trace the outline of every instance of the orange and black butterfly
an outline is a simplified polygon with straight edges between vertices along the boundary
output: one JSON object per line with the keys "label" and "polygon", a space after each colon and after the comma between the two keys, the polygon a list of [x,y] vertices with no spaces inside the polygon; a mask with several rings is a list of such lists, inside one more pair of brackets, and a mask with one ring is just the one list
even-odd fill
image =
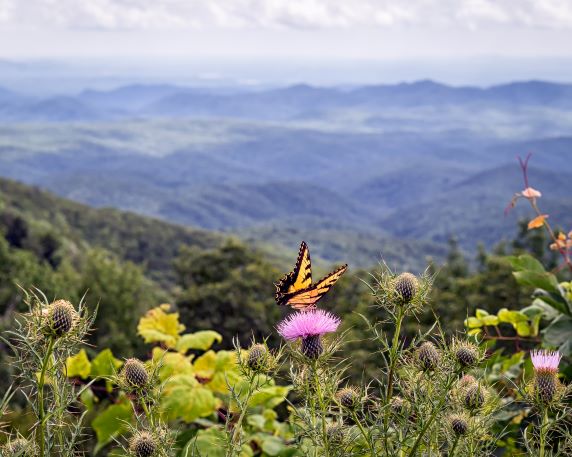
{"label": "orange and black butterfly", "polygon": [[288,305],[295,309],[302,310],[307,310],[316,308],[316,304],[331,288],[346,271],[349,266],[345,265],[335,270],[314,284],[312,284],[311,263],[309,248],[305,242],[302,242],[296,264],[294,270],[282,278],[276,286],[276,291],[275,298],[278,305]]}

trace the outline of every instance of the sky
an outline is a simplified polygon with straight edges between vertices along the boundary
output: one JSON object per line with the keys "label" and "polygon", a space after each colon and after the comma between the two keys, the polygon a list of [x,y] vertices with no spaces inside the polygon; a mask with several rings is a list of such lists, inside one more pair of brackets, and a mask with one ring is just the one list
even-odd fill
{"label": "sky", "polygon": [[[43,58],[120,59],[199,59],[233,62],[257,60],[314,62],[357,61],[400,62],[402,66],[415,61],[446,66],[449,59],[488,59],[490,69],[502,58],[506,67],[519,60],[532,76],[554,75],[557,80],[561,59],[572,59],[572,0],[0,0],[0,59],[22,60]],[[562,78],[572,77],[572,68],[565,68]],[[468,66],[466,74],[479,70],[479,65]],[[203,73],[208,73],[209,67],[205,65]],[[244,78],[255,77],[245,73]]]}

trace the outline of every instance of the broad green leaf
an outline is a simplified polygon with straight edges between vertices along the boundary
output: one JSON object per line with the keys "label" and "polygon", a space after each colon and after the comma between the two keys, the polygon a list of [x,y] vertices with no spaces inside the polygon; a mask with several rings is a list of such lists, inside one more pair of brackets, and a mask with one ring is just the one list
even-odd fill
{"label": "broad green leaf", "polygon": [[249,402],[249,407],[263,406],[268,409],[274,408],[281,403],[285,401],[286,397],[291,389],[291,386],[269,386],[261,389],[253,394]]}
{"label": "broad green leaf", "polygon": [[170,352],[164,350],[158,347],[153,349],[152,354],[153,362],[159,365],[159,377],[163,382],[172,376],[180,374],[191,375],[195,372],[194,371],[191,361],[193,357],[191,356],[186,356],[180,353]]}
{"label": "broad green leaf", "polygon": [[92,360],[90,373],[91,377],[101,377],[110,376],[116,373],[119,368],[123,365],[122,361],[114,357],[110,349],[104,349]]}
{"label": "broad green leaf", "polygon": [[562,315],[551,323],[548,327],[543,330],[544,340],[548,345],[553,346],[559,346],[563,345],[572,339],[572,318]]}
{"label": "broad green leaf", "polygon": [[545,268],[538,260],[533,257],[529,255],[521,255],[519,256],[509,256],[505,258],[510,262],[512,268],[516,271],[531,271],[539,273],[545,272]]}
{"label": "broad green leaf", "polygon": [[86,352],[83,348],[76,355],[69,357],[66,361],[66,372],[68,377],[79,377],[85,380],[90,374],[92,365],[89,360]]}
{"label": "broad green leaf", "polygon": [[469,336],[474,336],[478,335],[483,331],[479,328],[475,328],[468,331],[467,334]]}
{"label": "broad green leaf", "polygon": [[531,329],[527,321],[520,321],[522,322],[517,322],[514,326],[516,331],[519,336],[523,337],[527,337],[531,335]]}
{"label": "broad green leaf", "polygon": [[[224,443],[225,443],[225,433],[219,428],[212,427],[205,430],[200,430],[192,441],[187,444],[185,450],[188,450],[188,456],[195,455],[192,451],[196,450],[198,455],[212,457],[225,457],[226,455]],[[184,450],[182,455],[185,455]]]}
{"label": "broad green leaf", "polygon": [[263,452],[270,456],[277,456],[283,451],[287,448],[282,439],[278,438],[279,437],[269,435],[265,437],[262,441],[261,446]]}
{"label": "broad green leaf", "polygon": [[200,417],[205,417],[213,413],[217,408],[219,401],[214,395],[212,391],[204,387],[196,380],[194,376],[186,375],[175,375],[166,382],[164,389],[162,401],[162,406],[168,419],[172,420],[179,419],[189,423]]}
{"label": "broad green leaf", "polygon": [[559,293],[559,285],[557,279],[553,274],[545,272],[527,271],[519,271],[512,273],[518,283],[522,285],[526,285],[541,289],[551,293]]}
{"label": "broad green leaf", "polygon": [[509,310],[505,308],[500,309],[497,314],[500,322],[509,323],[514,325],[519,322],[524,322],[528,321],[528,317],[520,311]]}
{"label": "broad green leaf", "polygon": [[475,315],[478,319],[482,319],[484,317],[489,315],[489,314],[486,310],[480,309],[476,309]]}
{"label": "broad green leaf", "polygon": [[560,313],[568,315],[572,314],[571,310],[571,306],[561,294],[551,293],[541,289],[537,289],[534,294],[537,299],[542,301],[556,310]]}
{"label": "broad green leaf", "polygon": [[220,343],[222,340],[222,336],[217,332],[210,330],[206,330],[193,333],[182,335],[176,345],[176,350],[184,354],[190,349],[206,351],[216,342]]}
{"label": "broad green leaf", "polygon": [[204,385],[215,392],[224,393],[228,393],[228,384],[235,385],[240,379],[240,375],[237,369],[237,359],[235,351],[221,351],[215,352],[210,350],[195,360],[193,365],[196,375],[209,381]]}
{"label": "broad green leaf", "polygon": [[132,418],[132,406],[127,402],[121,402],[123,403],[112,404],[100,413],[97,416],[92,422],[92,427],[96,434],[97,440],[97,444],[95,448],[95,453],[99,452],[103,447],[112,441],[115,437],[128,431],[128,422],[130,422]]}
{"label": "broad green leaf", "polygon": [[464,326],[470,329],[476,328],[479,328],[483,326],[483,324],[480,319],[479,319],[475,317],[470,317],[464,320]]}
{"label": "broad green leaf", "polygon": [[499,323],[499,319],[497,316],[493,315],[486,315],[488,316],[484,316],[481,318],[481,322],[486,326],[497,326]]}
{"label": "broad green leaf", "polygon": [[179,334],[185,329],[184,325],[179,323],[179,313],[167,313],[171,306],[165,304],[148,311],[140,320],[138,326],[138,332],[144,339],[146,343],[160,342],[164,343],[169,347],[175,347],[179,338]]}

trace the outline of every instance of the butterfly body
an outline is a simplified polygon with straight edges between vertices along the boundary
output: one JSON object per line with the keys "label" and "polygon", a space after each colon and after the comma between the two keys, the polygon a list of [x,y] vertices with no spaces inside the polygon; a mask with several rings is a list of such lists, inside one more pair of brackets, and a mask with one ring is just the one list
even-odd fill
{"label": "butterfly body", "polygon": [[314,284],[312,284],[311,264],[309,249],[306,243],[302,242],[295,267],[293,271],[283,277],[276,286],[275,300],[281,306],[288,305],[295,309],[302,310],[307,310],[316,308],[317,303],[331,288],[344,273],[347,269],[347,264],[335,270]]}

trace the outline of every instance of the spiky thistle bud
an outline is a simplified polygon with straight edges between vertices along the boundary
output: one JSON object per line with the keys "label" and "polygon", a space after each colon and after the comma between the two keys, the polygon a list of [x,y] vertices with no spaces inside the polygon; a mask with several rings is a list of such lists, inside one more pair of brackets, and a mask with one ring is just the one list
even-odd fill
{"label": "spiky thistle bud", "polygon": [[551,403],[554,399],[559,389],[558,372],[558,366],[562,355],[557,350],[556,352],[542,351],[533,351],[531,357],[534,368],[534,382],[533,387],[535,400],[545,404]]}
{"label": "spiky thistle bud", "polygon": [[130,443],[130,450],[132,454],[136,457],[152,457],[155,453],[157,448],[157,444],[154,438],[150,433],[146,432],[138,432],[132,439]]}
{"label": "spiky thistle bud", "polygon": [[465,435],[467,433],[469,426],[466,418],[462,415],[452,415],[449,419],[450,424],[451,428],[456,435],[459,436]]}
{"label": "spiky thistle bud", "polygon": [[269,368],[268,363],[271,356],[269,352],[267,347],[263,344],[255,344],[251,346],[248,352],[247,364],[250,369],[256,372],[264,372]]}
{"label": "spiky thistle bud", "polygon": [[426,371],[430,370],[434,370],[438,365],[441,359],[440,353],[432,342],[427,341],[422,344],[417,350],[416,355],[421,368]]}
{"label": "spiky thistle bud", "polygon": [[5,455],[7,457],[14,457],[18,456],[25,457],[31,457],[36,455],[36,448],[34,443],[29,441],[24,438],[18,438],[5,444],[2,450],[2,455]]}
{"label": "spiky thistle bud", "polygon": [[305,356],[311,359],[316,359],[322,354],[324,350],[320,335],[312,335],[305,338],[302,338],[302,342],[301,351]]}
{"label": "spiky thistle bud", "polygon": [[71,302],[64,300],[58,300],[48,305],[47,312],[48,326],[51,333],[57,337],[59,337],[68,332],[72,329],[77,319],[77,313]]}
{"label": "spiky thistle bud", "polygon": [[326,430],[327,438],[330,443],[340,445],[344,440],[344,427],[340,424],[335,423],[333,424],[328,424]]}
{"label": "spiky thistle bud", "polygon": [[402,397],[397,396],[395,396],[391,398],[390,402],[390,406],[392,411],[397,414],[401,413],[404,410],[405,406],[405,402]]}
{"label": "spiky thistle bud", "polygon": [[411,302],[417,293],[419,288],[419,284],[418,280],[416,276],[408,272],[404,272],[395,278],[394,287],[395,292],[397,296],[401,301],[404,304]]}
{"label": "spiky thistle bud", "polygon": [[145,387],[149,380],[149,375],[144,365],[140,360],[133,358],[126,360],[123,369],[123,375],[126,382],[130,387],[136,388],[140,388]]}
{"label": "spiky thistle bud", "polygon": [[464,342],[459,342],[454,349],[454,354],[457,361],[462,367],[467,368],[476,365],[479,361],[480,356],[478,348],[474,345],[470,343]]}
{"label": "spiky thistle bud", "polygon": [[346,387],[339,390],[336,394],[336,399],[342,407],[350,409],[354,409],[358,406],[359,402],[359,393],[355,387]]}
{"label": "spiky thistle bud", "polygon": [[477,382],[475,377],[471,375],[463,375],[459,380],[457,384],[459,389],[464,389],[469,386]]}
{"label": "spiky thistle bud", "polygon": [[467,386],[464,397],[464,402],[465,406],[469,409],[477,409],[483,406],[485,399],[485,394],[484,390],[478,383],[474,383],[474,384]]}

